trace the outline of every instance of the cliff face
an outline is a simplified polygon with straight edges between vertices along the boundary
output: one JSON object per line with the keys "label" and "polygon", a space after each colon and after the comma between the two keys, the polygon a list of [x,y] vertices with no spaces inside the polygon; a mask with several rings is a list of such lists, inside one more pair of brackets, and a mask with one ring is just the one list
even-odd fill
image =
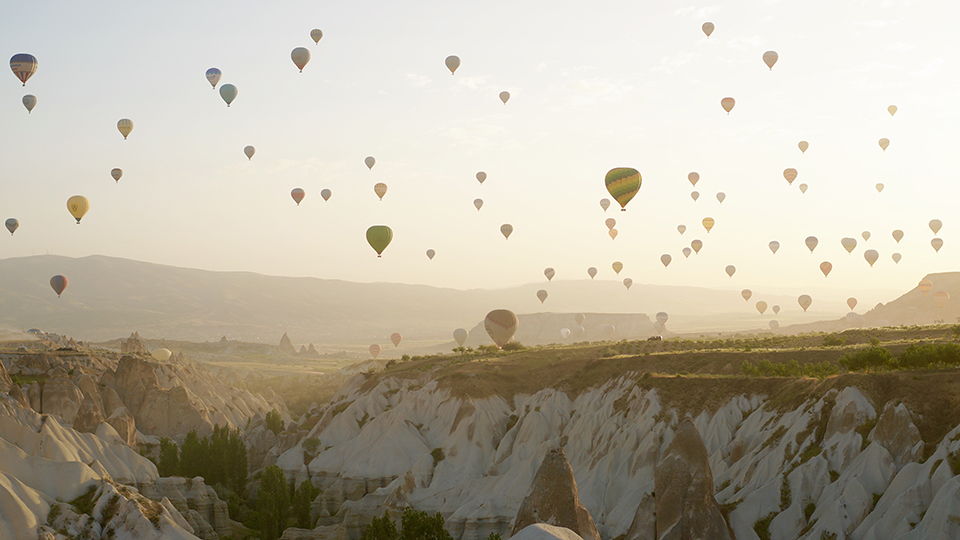
{"label": "cliff face", "polygon": [[[654,383],[642,386],[632,374],[571,396],[551,388],[507,400],[497,396],[480,399],[454,396],[426,375],[417,380],[384,378],[374,388],[365,388],[362,375],[341,389],[312,431],[275,461],[297,483],[309,477],[322,491],[313,506],[321,527],[338,527],[344,537],[356,539],[372,517],[407,506],[443,514],[454,538],[476,540],[497,532],[505,537],[527,521],[517,518],[551,449],[562,448],[569,461],[580,503],[591,515],[601,538],[718,538],[757,539],[757,530],[767,530],[771,538],[817,540],[822,536],[874,540],[946,537],[960,533],[960,524],[948,516],[960,513],[956,502],[960,481],[948,464],[960,454],[960,427],[955,426],[924,452],[914,414],[901,402],[872,402],[860,388],[841,385],[815,393],[801,394],[788,406],[779,395],[735,394],[682,422],[688,411],[675,410]],[[317,438],[317,457],[305,460],[302,440]]]}

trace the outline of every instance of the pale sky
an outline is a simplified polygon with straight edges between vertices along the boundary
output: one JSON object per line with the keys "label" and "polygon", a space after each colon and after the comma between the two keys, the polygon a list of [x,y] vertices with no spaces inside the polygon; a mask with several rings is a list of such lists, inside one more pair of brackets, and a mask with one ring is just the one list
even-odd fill
{"label": "pale sky", "polygon": [[[960,117],[960,52],[954,27],[960,4],[951,1],[821,1],[633,2],[486,1],[482,2],[60,2],[7,5],[0,26],[0,52],[35,54],[40,67],[24,89],[9,70],[0,80],[0,144],[5,149],[0,218],[17,217],[21,230],[0,240],[0,257],[101,254],[185,267],[352,280],[418,283],[459,288],[493,288],[542,281],[544,267],[555,267],[558,279],[586,279],[586,268],[596,266],[601,279],[791,293],[807,290],[841,298],[862,293],[861,307],[893,298],[867,291],[906,291],[928,272],[958,270],[957,165]],[[600,209],[606,171],[631,166],[643,174],[643,187],[624,212]],[[395,238],[380,260],[365,242],[365,229],[377,223],[392,226]],[[203,76],[215,66],[240,94],[229,109]],[[75,193],[89,197],[92,209],[77,227],[64,204]],[[314,56],[301,75],[290,59],[291,49],[306,46]],[[944,247],[935,254],[927,222],[942,219]],[[134,120],[134,132],[125,142],[115,127],[120,117]],[[701,253],[685,260],[680,251],[695,238],[705,242]],[[771,72],[760,59],[768,49],[781,57]],[[620,236],[611,241],[603,220],[615,217]],[[454,76],[443,65],[448,54],[463,60]],[[31,115],[19,101],[28,92],[39,99]],[[863,251],[873,248],[881,254],[874,268],[865,263]],[[288,193],[298,186],[308,193],[298,208]],[[849,256],[839,243],[846,235],[859,240]],[[390,186],[382,202],[372,192],[377,181]],[[738,102],[729,116],[719,106],[727,95]],[[788,166],[800,171],[791,187],[781,173]],[[821,241],[812,255],[803,244],[811,234]],[[708,215],[718,223],[708,235],[699,222]],[[325,32],[318,46],[308,37],[312,27]],[[509,241],[498,232],[504,222],[515,226]],[[717,26],[709,40],[700,29],[706,20]],[[823,260],[835,267],[826,280],[818,268]],[[686,180],[692,170],[702,175],[695,189]],[[115,166],[125,171],[118,185],[109,175]],[[258,149],[251,162],[242,153],[246,144]],[[895,228],[906,232],[899,246],[890,235]],[[619,277],[609,267],[617,259],[625,264]],[[371,172],[362,161],[370,154],[378,160]],[[782,244],[776,256],[766,246],[772,239]],[[497,97],[504,89],[513,95],[506,106]],[[329,203],[319,197],[323,187],[334,191]],[[666,270],[659,261],[665,252],[674,259]],[[884,153],[877,144],[882,136],[892,141]],[[483,186],[474,177],[481,169],[489,175]],[[796,146],[803,139],[811,145],[804,156]],[[475,197],[486,201],[480,213],[472,207]],[[723,272],[730,263],[738,268],[732,279]]]}

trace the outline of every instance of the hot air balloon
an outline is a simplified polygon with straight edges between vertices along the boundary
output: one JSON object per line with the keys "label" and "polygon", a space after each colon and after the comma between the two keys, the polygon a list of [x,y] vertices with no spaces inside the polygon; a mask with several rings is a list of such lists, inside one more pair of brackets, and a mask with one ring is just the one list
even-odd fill
{"label": "hot air balloon", "polygon": [[761,315],[765,312],[768,306],[766,302],[761,300],[756,303],[756,307],[758,311]]}
{"label": "hot air balloon", "polygon": [[807,184],[803,183],[802,183],[800,184],[799,185],[799,190],[800,190],[802,194],[806,192],[808,188]]}
{"label": "hot air balloon", "polygon": [[732,277],[736,271],[736,269],[734,265],[728,265],[725,269],[725,271],[729,277],[733,278]]}
{"label": "hot air balloon", "polygon": [[436,253],[435,250],[431,249],[428,249],[426,252],[427,257],[431,260],[435,257]]}
{"label": "hot air balloon", "polygon": [[894,253],[893,255],[892,253],[892,258],[896,265],[897,264],[898,264],[902,257],[900,253]]}
{"label": "hot air balloon", "polygon": [[709,39],[710,35],[714,32],[715,26],[712,22],[705,22],[702,26],[702,30]]}
{"label": "hot air balloon", "polygon": [[586,270],[591,279],[594,279],[597,274],[597,269],[594,267],[590,267]]}
{"label": "hot air balloon", "polygon": [[366,238],[369,244],[377,253],[379,258],[382,256],[382,252],[386,249],[392,240],[393,236],[393,232],[390,227],[382,225],[370,226],[366,232]]}
{"label": "hot air balloon", "polygon": [[846,302],[848,306],[851,311],[854,310],[858,302],[856,298],[852,297],[849,297]]}
{"label": "hot air balloon", "polygon": [[578,325],[582,325],[585,319],[585,317],[582,313],[578,313],[574,315],[574,319],[577,324]]}
{"label": "hot air balloon", "polygon": [[372,355],[374,359],[376,359],[380,353],[382,349],[382,347],[378,344],[372,344],[374,345],[370,345],[369,350],[370,354]]}
{"label": "hot air balloon", "polygon": [[398,347],[402,340],[402,335],[398,332],[396,332],[391,334],[390,338],[392,343],[397,347]]}
{"label": "hot air balloon", "polygon": [[950,296],[948,292],[941,290],[935,291],[933,297],[936,304],[940,309],[944,308],[950,298]]}
{"label": "hot air balloon", "polygon": [[850,254],[857,246],[857,242],[855,238],[845,237],[841,239],[841,244],[844,249]]}
{"label": "hot air balloon", "polygon": [[605,225],[607,226],[608,230],[611,230],[615,228],[616,224],[616,220],[613,218],[607,218],[605,221]]}
{"label": "hot air balloon", "polygon": [[890,141],[886,138],[882,138],[880,139],[879,139],[878,143],[881,148],[881,149],[885,151],[889,145]]}
{"label": "hot air balloon", "polygon": [[615,261],[617,262],[612,263],[612,268],[615,272],[617,274],[621,273],[620,272],[623,268],[623,263],[619,261]]}
{"label": "hot air balloon", "polygon": [[669,266],[670,262],[672,261],[672,257],[668,254],[663,254],[660,258],[661,263],[663,264],[665,268]]}
{"label": "hot air balloon", "polygon": [[932,288],[933,284],[930,280],[924,279],[919,282],[918,288],[923,296],[927,296],[929,292]]}
{"label": "hot air balloon", "polygon": [[123,136],[125,141],[128,135],[132,132],[134,126],[132,121],[129,119],[122,119],[117,122],[117,127],[119,131]]}
{"label": "hot air balloon", "polygon": [[935,252],[939,252],[943,245],[943,240],[939,238],[933,238],[931,241],[931,245],[935,251]]}
{"label": "hot air balloon", "polygon": [[23,104],[28,111],[28,114],[31,113],[37,102],[37,98],[33,95],[30,94],[23,96],[22,101]]}
{"label": "hot air balloon", "polygon": [[509,224],[503,224],[500,228],[500,230],[505,239],[508,239],[511,234],[512,234],[513,230],[513,226]]}
{"label": "hot air balloon", "polygon": [[793,168],[788,168],[783,171],[783,176],[788,182],[788,184],[792,185],[792,182],[797,178],[798,174],[797,170]]}
{"label": "hot air balloon", "polygon": [[893,116],[894,116],[898,109],[896,105],[889,105],[887,109],[890,115]]}
{"label": "hot air balloon", "polygon": [[805,313],[812,303],[812,298],[808,295],[803,294],[798,297],[798,303]]}
{"label": "hot air balloon", "polygon": [[692,191],[691,193],[691,197],[695,202],[698,200],[699,196],[700,195],[698,191]]}
{"label": "hot air balloon", "polygon": [[899,243],[901,239],[902,239],[904,234],[903,231],[898,229],[899,230],[895,230],[891,233],[896,242]]}
{"label": "hot air balloon", "polygon": [[605,198],[602,198],[599,203],[604,212],[607,210],[610,205],[610,200]]}
{"label": "hot air balloon", "polygon": [[228,107],[230,107],[230,104],[234,101],[238,94],[238,90],[236,86],[232,84],[225,84],[220,87],[219,92],[221,97]]}
{"label": "hot air balloon", "polygon": [[90,207],[90,202],[85,196],[76,195],[69,198],[67,202],[67,207],[69,212],[76,220],[77,224],[79,224],[82,218],[88,211]]}
{"label": "hot air balloon", "polygon": [[487,174],[485,172],[481,171],[476,173],[476,177],[479,183],[482,184],[485,180],[487,178]]}
{"label": "hot air balloon", "polygon": [[722,203],[725,199],[726,195],[722,192],[720,192],[716,194],[717,201],[718,200],[722,205]]}
{"label": "hot air balloon", "polygon": [[211,85],[215,89],[220,79],[222,74],[219,69],[214,67],[207,70],[205,74],[206,78]]}
{"label": "hot air balloon", "polygon": [[507,103],[507,102],[510,98],[510,93],[506,91],[502,91],[499,95],[500,100],[505,104]]}
{"label": "hot air balloon", "polygon": [[115,168],[111,170],[111,176],[117,183],[121,178],[123,173],[122,169],[118,168]]}
{"label": "hot air balloon", "polygon": [[702,219],[702,224],[706,231],[709,233],[714,226],[716,221],[712,218],[710,217],[706,217]]}
{"label": "hot air balloon", "polygon": [[552,279],[555,275],[555,271],[552,267],[548,267],[543,272],[548,281],[552,281]]}
{"label": "hot air balloon", "polygon": [[375,158],[373,156],[369,156],[364,159],[364,164],[368,167],[371,171],[376,162]]}
{"label": "hot air balloon", "polygon": [[772,320],[768,322],[769,326],[772,330],[775,330],[779,328],[779,322],[776,320]]}
{"label": "hot air balloon", "polygon": [[633,281],[631,278],[624,278],[623,283],[627,290],[628,289],[632,286]]}
{"label": "hot air balloon", "polygon": [[319,29],[313,29],[310,33],[310,37],[314,40],[316,45],[321,40],[323,36],[323,32]]}
{"label": "hot air balloon", "polygon": [[477,210],[478,212],[481,209],[484,203],[482,199],[478,198],[473,201],[473,204]]}
{"label": "hot air balloon", "polygon": [[942,222],[938,219],[934,219],[930,221],[928,225],[932,232],[936,235],[942,227]]}
{"label": "hot air balloon", "polygon": [[613,337],[616,331],[616,327],[611,324],[605,324],[600,327],[600,331],[602,338],[609,339]]}
{"label": "hot air balloon", "polygon": [[831,263],[829,262],[825,261],[820,264],[820,269],[826,278],[830,272],[833,268]]}
{"label": "hot air balloon", "polygon": [[684,247],[681,251],[685,258],[688,258],[692,251],[690,247]]}
{"label": "hot air balloon", "polygon": [[10,61],[10,66],[15,76],[21,81],[24,87],[29,78],[36,72],[38,65],[37,57],[24,53],[14,54]]}
{"label": "hot air balloon", "polygon": [[771,241],[768,245],[769,248],[772,252],[774,255],[778,251],[780,247],[780,243],[777,241]]}
{"label": "hot air balloon", "polygon": [[771,309],[775,315],[779,313],[780,309],[781,309],[779,305],[773,305]]}
{"label": "hot air balloon", "polygon": [[246,157],[248,157],[248,160],[251,160],[256,151],[254,146],[249,145],[244,147],[243,152]]}
{"label": "hot air balloon", "polygon": [[487,333],[497,346],[501,348],[512,339],[517,329],[519,321],[516,315],[511,311],[504,309],[497,309],[488,313],[484,320],[484,326]]}
{"label": "hot air balloon", "polygon": [[452,76],[461,64],[459,57],[452,55],[445,58],[445,63],[446,67],[450,70]]}
{"label": "hot air balloon", "polygon": [[690,172],[688,175],[688,181],[695,187],[700,178],[700,177],[699,173],[695,172]]}
{"label": "hot air balloon", "polygon": [[59,297],[65,289],[68,283],[67,278],[62,275],[56,275],[51,278],[50,283],[51,286],[58,296]]}
{"label": "hot air balloon", "polygon": [[571,334],[571,332],[569,328],[561,328],[560,331],[560,335],[562,339],[564,339],[568,338]]}
{"label": "hot air balloon", "polygon": [[803,154],[809,147],[809,143],[806,141],[801,141],[798,143],[798,147],[801,151]]}
{"label": "hot air balloon", "polygon": [[655,317],[657,322],[658,323],[662,326],[666,326],[665,325],[669,318],[668,314],[665,312],[658,312]]}
{"label": "hot air balloon", "polygon": [[726,97],[721,100],[721,104],[722,108],[726,111],[728,115],[735,106],[735,102],[734,98],[730,97]]}
{"label": "hot air balloon", "polygon": [[329,200],[332,194],[331,190],[326,188],[320,191],[321,195],[321,196],[325,201]]}
{"label": "hot air balloon", "polygon": [[698,254],[701,249],[703,245],[703,242],[698,239],[696,239],[691,242],[691,247],[696,254]]}
{"label": "hot air balloon", "polygon": [[882,192],[884,188],[884,184],[882,183],[877,183],[875,186],[875,187],[878,192],[878,193],[882,193]]}
{"label": "hot air balloon", "polygon": [[778,54],[774,51],[766,51],[762,56],[763,61],[768,67],[772,72],[772,68],[778,60]]}
{"label": "hot air balloon", "polygon": [[298,206],[305,196],[305,191],[300,188],[296,188],[291,191],[291,196]]}
{"label": "hot air balloon", "polygon": [[749,289],[744,289],[741,291],[741,295],[745,301],[749,301],[749,300],[752,296],[752,291]]}
{"label": "hot air balloon", "polygon": [[864,241],[868,241],[871,236],[871,233],[868,231],[863,231],[861,235],[864,239]]}
{"label": "hot air balloon", "polygon": [[872,267],[879,257],[878,251],[870,249],[864,252],[864,257],[871,267]]}
{"label": "hot air balloon", "polygon": [[680,234],[683,235],[686,229],[686,226],[681,224],[682,225],[678,225],[677,229]]}
{"label": "hot air balloon", "polygon": [[311,54],[309,50],[303,47],[298,47],[293,49],[291,53],[291,58],[295,65],[297,66],[301,73],[303,69],[310,60],[311,58]]}
{"label": "hot air balloon", "polygon": [[383,196],[387,193],[387,185],[381,182],[376,184],[375,184],[374,188],[375,194],[380,198],[378,199],[382,201]]}
{"label": "hot air balloon", "polygon": [[453,333],[454,340],[462,347],[469,335],[468,331],[462,328],[458,328]]}
{"label": "hot air balloon", "polygon": [[5,225],[6,229],[10,232],[12,237],[19,226],[19,223],[17,219],[13,218],[10,218],[5,221]]}
{"label": "hot air balloon", "polygon": [[150,354],[157,360],[161,362],[165,362],[172,356],[172,352],[165,348],[160,348],[152,350]]}
{"label": "hot air balloon", "polygon": [[614,228],[615,229],[611,229],[608,231],[608,235],[612,238],[611,239],[615,240],[618,235],[618,230]]}
{"label": "hot air balloon", "polygon": [[805,244],[812,254],[818,244],[818,240],[815,236],[810,236],[805,239]]}
{"label": "hot air balloon", "polygon": [[637,193],[641,186],[642,180],[640,173],[636,169],[630,168],[613,168],[605,175],[605,184],[608,191],[621,206],[622,211],[625,211],[625,206]]}

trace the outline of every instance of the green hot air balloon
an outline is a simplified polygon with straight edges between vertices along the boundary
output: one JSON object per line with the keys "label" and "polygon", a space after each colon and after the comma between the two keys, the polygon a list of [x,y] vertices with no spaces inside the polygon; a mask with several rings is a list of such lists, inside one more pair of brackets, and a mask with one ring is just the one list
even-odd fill
{"label": "green hot air balloon", "polygon": [[607,173],[605,179],[605,184],[608,191],[621,206],[623,211],[625,211],[625,206],[637,193],[641,185],[642,180],[640,174],[636,169],[630,168],[614,168]]}
{"label": "green hot air balloon", "polygon": [[376,226],[372,226],[367,230],[366,235],[367,240],[371,247],[378,253],[378,257],[381,257],[383,252],[393,239],[393,232],[390,227],[382,225],[378,225]]}
{"label": "green hot air balloon", "polygon": [[238,94],[238,90],[235,85],[230,84],[226,84],[221,86],[219,92],[221,97],[225,102],[228,108],[230,104],[234,101]]}

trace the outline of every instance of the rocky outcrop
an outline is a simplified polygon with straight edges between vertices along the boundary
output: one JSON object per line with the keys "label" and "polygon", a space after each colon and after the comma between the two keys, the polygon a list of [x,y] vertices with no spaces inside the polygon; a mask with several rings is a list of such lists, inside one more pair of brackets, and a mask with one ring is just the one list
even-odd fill
{"label": "rocky outcrop", "polygon": [[95,433],[98,427],[104,420],[101,408],[97,402],[89,395],[85,395],[73,423],[73,428],[77,431],[83,433]]}
{"label": "rocky outcrop", "polygon": [[673,439],[655,471],[656,514],[657,540],[690,540],[695,539],[730,540],[730,535],[727,526],[714,497],[714,483],[706,448],[693,422],[688,419],[680,423]]}
{"label": "rocky outcrop", "polygon": [[140,337],[138,332],[133,332],[128,339],[121,341],[121,354],[150,354],[145,344]]}
{"label": "rocky outcrop", "polygon": [[159,382],[155,371],[151,363],[145,360],[131,356],[123,356],[118,363],[116,370],[103,372],[100,383],[114,389],[121,401],[134,415],[138,414],[149,392],[154,389],[159,388]]}
{"label": "rocky outcrop", "polygon": [[0,392],[9,392],[12,386],[14,386],[12,380],[2,362],[0,362]]}
{"label": "rocky outcrop", "polygon": [[519,531],[512,537],[512,540],[584,540],[582,537],[572,530],[543,523],[539,523],[530,525]]}
{"label": "rocky outcrop", "polygon": [[232,523],[229,518],[227,503],[219,499],[214,489],[206,484],[201,476],[191,479],[180,477],[164,477],[158,479],[153,483],[141,487],[141,493],[150,500],[161,501],[166,498],[191,526],[195,534],[204,540],[212,538],[231,536],[232,532]]}
{"label": "rocky outcrop", "polygon": [[291,355],[294,355],[298,352],[290,339],[286,333],[284,333],[277,348],[280,353]]}
{"label": "rocky outcrop", "polygon": [[923,455],[924,445],[918,429],[914,423],[910,411],[902,404],[888,403],[879,418],[876,426],[869,436],[869,441],[876,441],[888,451],[899,469],[909,462],[918,461]]}
{"label": "rocky outcrop", "polygon": [[173,439],[180,440],[191,430],[195,430],[201,438],[212,433],[212,424],[205,414],[200,404],[194,403],[186,389],[180,385],[169,390],[154,388],[149,391],[136,417],[137,426],[144,432]]}
{"label": "rocky outcrop", "polygon": [[118,436],[130,446],[135,447],[137,440],[137,432],[135,420],[132,414],[124,407],[117,407],[105,421],[117,432]]}
{"label": "rocky outcrop", "polygon": [[591,515],[579,501],[577,486],[572,469],[562,448],[553,448],[546,455],[535,477],[529,494],[523,501],[518,512],[512,534],[515,535],[528,526],[541,523],[563,527],[572,531],[586,540],[601,540]]}
{"label": "rocky outcrop", "polygon": [[21,405],[26,408],[30,408],[29,402],[26,396],[22,391],[20,387],[16,385],[11,385],[10,389],[9,394],[15,401]]}
{"label": "rocky outcrop", "polygon": [[80,405],[83,399],[82,393],[73,383],[60,368],[56,368],[56,376],[47,379],[42,388],[42,413],[56,415],[65,423],[72,423],[80,409]]}

